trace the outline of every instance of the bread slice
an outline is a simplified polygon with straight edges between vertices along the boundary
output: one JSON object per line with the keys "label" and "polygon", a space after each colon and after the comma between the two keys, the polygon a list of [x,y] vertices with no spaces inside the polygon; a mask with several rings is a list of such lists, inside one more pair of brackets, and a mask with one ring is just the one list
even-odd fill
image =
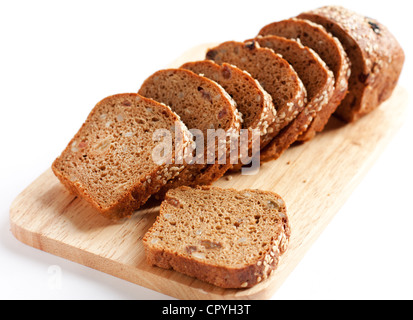
{"label": "bread slice", "polygon": [[182,144],[172,139],[172,156],[175,151],[182,152],[182,157],[186,155],[192,136],[186,127],[180,120],[169,108],[154,101],[133,93],[112,95],[104,99],[97,104],[91,112],[83,125],[62,153],[54,162],[52,166],[53,171],[59,179],[70,191],[86,200],[104,216],[115,220],[129,216],[142,205],[168,181],[183,169],[183,165],[174,164],[176,158],[170,157],[170,165],[166,162],[160,163],[152,158],[152,151],[157,146],[157,142],[153,141],[153,135],[157,129],[169,130],[173,128],[182,133]]}
{"label": "bread slice", "polygon": [[351,74],[350,61],[342,45],[337,38],[326,31],[325,28],[308,20],[293,18],[289,19],[272,23],[262,28],[258,34],[262,36],[273,35],[284,37],[288,39],[295,39],[304,45],[314,50],[327,65],[334,74],[335,80],[335,87],[334,92],[328,103],[316,116],[306,132],[300,136],[298,140],[305,141],[312,139],[317,132],[322,132],[332,114],[334,113],[347,94],[348,86],[348,80]]}
{"label": "bread slice", "polygon": [[[225,63],[221,66],[210,60],[204,60],[185,63],[181,68],[187,69],[213,80],[221,85],[236,102],[238,111],[242,114],[243,118],[242,129],[253,130],[259,130],[260,136],[258,142],[259,146],[263,147],[269,143],[274,136],[274,132],[269,133],[268,128],[274,124],[277,116],[277,112],[272,101],[272,97],[264,90],[257,80],[251,77],[251,75],[235,66]],[[253,140],[250,133],[247,155],[252,153],[252,146]],[[242,159],[231,169],[238,170],[242,165]]]}
{"label": "bread slice", "polygon": [[373,19],[361,15],[339,6],[328,6],[300,14],[297,18],[310,20],[325,27],[331,33],[340,40],[351,62],[351,76],[349,80],[349,93],[338,108],[335,114],[345,121],[352,122],[369,113],[390,97],[398,81],[405,59],[404,52],[396,39],[385,26]]}
{"label": "bread slice", "polygon": [[275,135],[283,128],[289,124],[303,109],[306,102],[306,92],[305,88],[296,72],[291,65],[280,56],[276,54],[271,50],[266,48],[260,48],[258,44],[254,41],[247,43],[232,41],[228,41],[208,50],[206,56],[207,59],[212,60],[218,64],[229,63],[236,66],[252,75],[272,97],[277,113],[277,119],[274,125],[269,128],[269,132]]}
{"label": "bread slice", "polygon": [[[167,69],[158,71],[145,80],[140,89],[139,94],[170,106],[172,110],[178,114],[190,130],[195,129],[200,130],[203,135],[204,151],[202,163],[188,163],[185,168],[175,179],[170,181],[160,190],[158,197],[162,198],[165,193],[171,188],[183,185],[191,186],[204,185],[209,185],[224,175],[227,170],[231,168],[230,157],[230,137],[238,138],[242,119],[241,115],[236,108],[236,104],[224,89],[214,81],[198,75],[191,71],[179,68],[180,69]],[[216,153],[209,156],[216,160],[214,164],[208,164],[208,146],[216,145],[215,138],[208,143],[208,132],[211,129],[217,130],[221,129],[225,132],[226,146],[224,154],[220,153],[218,147],[214,148]]]}
{"label": "bread slice", "polygon": [[294,40],[276,36],[267,36],[265,37],[259,37],[255,39],[260,46],[269,48],[280,54],[291,64],[298,74],[306,89],[308,102],[305,107],[293,121],[279,133],[267,147],[261,152],[261,160],[266,161],[279,158],[284,151],[287,150],[290,145],[295,142],[302,133],[307,131],[313,120],[323,109],[327,104],[334,92],[334,76],[332,72],[314,51]]}
{"label": "bread slice", "polygon": [[239,191],[231,189],[222,189],[214,187],[202,187],[194,188],[182,187],[168,192],[165,201],[161,203],[160,213],[155,223],[145,235],[143,239],[147,260],[150,265],[156,266],[167,269],[172,269],[223,288],[246,288],[251,287],[268,278],[277,267],[281,255],[286,251],[290,235],[290,228],[284,201],[279,195],[269,192],[254,190]]}

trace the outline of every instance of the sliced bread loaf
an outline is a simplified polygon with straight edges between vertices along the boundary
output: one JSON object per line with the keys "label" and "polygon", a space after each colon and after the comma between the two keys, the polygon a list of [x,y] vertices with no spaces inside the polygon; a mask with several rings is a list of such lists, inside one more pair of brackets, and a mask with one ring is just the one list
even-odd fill
{"label": "sliced bread loaf", "polygon": [[[203,159],[195,159],[197,163],[189,162],[181,173],[175,179],[168,182],[157,195],[162,198],[168,189],[184,185],[190,186],[203,185],[209,185],[224,175],[227,170],[231,168],[230,157],[230,137],[238,138],[242,120],[234,101],[222,87],[210,79],[198,75],[182,68],[161,70],[155,73],[144,82],[139,90],[139,94],[170,106],[173,111],[177,113],[190,130],[198,129],[203,137],[202,143],[204,152],[200,155]],[[223,137],[226,143],[224,152],[218,148],[216,139],[208,139],[208,133],[210,129],[217,130],[222,129],[227,137]],[[209,149],[212,145],[215,149],[215,154],[208,154]],[[208,163],[211,158],[215,163]]]}
{"label": "sliced bread loaf", "polygon": [[327,104],[334,92],[334,76],[332,72],[314,51],[294,40],[276,36],[267,36],[254,39],[263,47],[271,48],[275,52],[280,54],[291,64],[298,74],[306,89],[308,102],[305,107],[293,121],[279,133],[267,147],[262,151],[261,158],[262,161],[277,159],[291,144],[295,142],[302,133],[306,131],[313,121],[313,120],[323,109]]}
{"label": "sliced bread loaf", "polygon": [[[242,114],[243,118],[242,128],[247,129],[251,131],[256,129],[260,132],[260,136],[257,142],[262,147],[266,146],[274,137],[274,133],[269,133],[268,128],[272,126],[276,120],[277,114],[271,97],[251,75],[235,66],[225,63],[221,66],[210,60],[204,60],[202,61],[188,62],[181,67],[202,75],[219,83],[236,102],[238,111]],[[253,139],[250,133],[247,154],[251,154]],[[234,165],[233,170],[238,170],[243,163],[241,158],[239,163]]]}
{"label": "sliced bread loaf", "polygon": [[283,128],[289,124],[303,109],[306,102],[306,92],[305,88],[296,72],[290,64],[270,49],[262,48],[254,41],[247,43],[228,41],[208,50],[206,58],[219,64],[228,63],[232,64],[252,75],[272,97],[277,113],[277,119],[274,125],[269,128],[269,132],[275,135]]}
{"label": "sliced bread loaf", "polygon": [[398,81],[404,63],[405,55],[399,43],[386,27],[377,21],[361,15],[339,6],[327,6],[301,14],[297,18],[310,20],[325,27],[331,33],[340,40],[351,62],[351,75],[349,81],[349,92],[335,114],[345,121],[352,122],[375,109],[384,101],[389,98]]}
{"label": "sliced bread loaf", "polygon": [[[193,138],[187,128],[169,108],[137,94],[120,94],[105,98],[96,105],[89,115],[86,121],[62,153],[54,162],[52,166],[53,171],[62,183],[73,193],[80,196],[89,202],[103,215],[114,220],[129,216],[143,204],[167,182],[183,169],[182,165],[174,165],[174,158],[170,158],[170,164],[161,164],[153,160],[152,153],[157,144],[153,140],[153,135],[157,129],[164,129],[169,130],[173,127],[182,133],[183,140],[181,145],[184,157]],[[179,147],[174,138],[171,154]]]}
{"label": "sliced bread loaf", "polygon": [[168,192],[165,200],[161,203],[160,213],[155,223],[145,235],[143,241],[145,248],[147,260],[150,265],[156,266],[167,269],[172,269],[223,288],[245,288],[254,286],[269,277],[278,264],[281,255],[286,251],[290,235],[290,228],[285,204],[281,197],[271,192],[252,190],[239,191],[231,189],[223,189],[211,187],[201,187],[195,188],[181,187]]}
{"label": "sliced bread loaf", "polygon": [[351,72],[349,59],[342,45],[339,40],[325,30],[325,28],[308,20],[294,18],[272,23],[264,27],[260,30],[259,35],[263,36],[272,35],[281,36],[286,38],[299,40],[302,44],[314,50],[327,65],[334,74],[335,80],[335,87],[334,92],[328,103],[316,116],[308,129],[298,140],[307,141],[314,137],[315,134],[322,131],[327,123],[330,117],[336,110],[347,94],[348,86],[348,81]]}

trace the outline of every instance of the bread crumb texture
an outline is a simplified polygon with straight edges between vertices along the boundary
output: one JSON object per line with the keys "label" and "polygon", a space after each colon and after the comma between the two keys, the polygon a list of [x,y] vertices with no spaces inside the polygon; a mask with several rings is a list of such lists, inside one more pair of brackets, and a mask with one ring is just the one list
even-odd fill
{"label": "bread crumb texture", "polygon": [[147,259],[150,264],[168,269],[172,269],[224,288],[242,288],[251,287],[269,277],[276,268],[281,254],[286,251],[290,235],[290,229],[284,200],[278,195],[271,192],[252,190],[237,191],[232,189],[224,189],[213,187],[200,187],[194,188],[182,187],[168,192],[161,206],[160,213],[155,223],[145,236],[143,240],[147,255]]}

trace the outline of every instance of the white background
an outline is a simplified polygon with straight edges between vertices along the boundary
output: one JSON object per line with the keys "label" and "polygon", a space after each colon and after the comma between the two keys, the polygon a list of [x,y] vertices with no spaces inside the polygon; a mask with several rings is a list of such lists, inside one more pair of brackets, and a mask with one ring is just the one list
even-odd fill
{"label": "white background", "polygon": [[[96,103],[103,98],[115,93],[136,92],[143,80],[154,72],[165,67],[185,51],[198,44],[251,38],[267,23],[296,15],[303,11],[332,3],[327,1],[222,1],[7,1],[1,0],[0,5],[0,180],[0,299],[171,299],[166,296],[77,264],[31,248],[20,243],[10,234],[8,216],[11,202],[22,190],[47,169],[63,149]],[[396,137],[348,201],[273,298],[278,299],[413,299],[413,246],[412,163],[413,119],[410,111],[408,118]],[[408,1],[358,1],[343,1],[349,8],[382,21],[397,37],[405,49],[407,60],[400,83],[410,91],[412,87],[410,81],[412,45],[411,15],[407,7]],[[55,270],[61,270],[61,281],[56,283]]]}

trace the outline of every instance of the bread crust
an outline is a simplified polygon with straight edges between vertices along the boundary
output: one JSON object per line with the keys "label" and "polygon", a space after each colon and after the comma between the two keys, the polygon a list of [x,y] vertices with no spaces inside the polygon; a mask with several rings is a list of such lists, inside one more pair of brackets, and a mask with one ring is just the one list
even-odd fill
{"label": "bread crust", "polygon": [[[218,163],[218,150],[216,150],[215,159],[215,164],[195,164],[186,163],[184,168],[176,178],[171,180],[160,189],[156,197],[162,200],[169,189],[178,187],[184,185],[190,186],[205,185],[210,185],[224,175],[232,166],[230,162],[230,137],[234,137],[238,138],[241,127],[242,120],[242,116],[237,110],[235,101],[229,95],[219,84],[205,77],[196,74],[189,70],[180,68],[178,69],[167,69],[158,71],[145,80],[140,89],[139,93],[150,98],[162,100],[162,97],[152,96],[151,89],[157,86],[156,81],[164,76],[176,75],[185,77],[187,84],[194,83],[201,83],[219,93],[221,104],[224,109],[224,113],[229,120],[226,127],[222,127],[226,134],[226,160],[224,164]],[[194,114],[199,115],[199,105],[192,104]],[[185,122],[184,115],[176,110],[176,101],[174,101],[175,105],[171,108],[178,113]],[[204,145],[205,153],[204,159],[206,162],[208,146]],[[203,130],[205,142],[207,139],[206,130]],[[200,129],[200,126],[189,129]],[[165,101],[159,101],[163,103],[168,103]],[[187,121],[185,125],[190,126]],[[214,122],[209,124],[215,126]]]}
{"label": "bread crust", "polygon": [[72,139],[59,157],[52,163],[52,169],[55,175],[70,192],[86,200],[91,206],[108,219],[117,220],[130,217],[133,213],[136,210],[146,202],[152,194],[156,193],[169,179],[171,179],[183,170],[183,166],[176,166],[172,158],[172,164],[164,164],[154,167],[152,171],[146,173],[144,177],[126,190],[120,198],[108,205],[104,205],[89,192],[85,181],[74,181],[69,174],[64,171],[65,165],[65,159],[78,152],[77,150],[73,150],[73,144],[83,138],[90,125],[95,125],[93,119],[99,112],[101,106],[105,104],[110,104],[120,99],[124,99],[132,103],[136,100],[145,102],[145,105],[150,106],[155,109],[162,109],[166,117],[170,118],[170,122],[180,126],[179,130],[183,133],[183,151],[184,157],[187,153],[187,149],[192,139],[192,135],[176,114],[169,108],[150,99],[147,99],[135,93],[129,93],[127,94],[119,94],[108,97],[100,101],[94,108],[89,115],[87,119],[78,132]]}
{"label": "bread crust", "polygon": [[348,79],[350,76],[350,62],[344,49],[340,42],[322,26],[305,19],[292,18],[271,23],[262,28],[259,33],[260,36],[274,35],[296,40],[308,47],[314,50],[327,65],[334,74],[335,82],[334,87],[334,91],[328,103],[316,116],[308,128],[298,139],[300,141],[310,141],[318,132],[322,132],[330,117],[335,111],[347,94],[348,84]]}
{"label": "bread crust", "polygon": [[[277,118],[277,114],[271,97],[253,77],[246,71],[244,71],[233,65],[225,63],[219,65],[210,60],[204,60],[185,63],[181,68],[187,69],[206,77],[220,84],[231,96],[236,102],[238,111],[243,115],[242,129],[251,130],[258,130],[260,134],[259,140],[253,141],[252,136],[249,137],[247,154],[251,154],[253,143],[259,143],[260,149],[266,146],[274,137],[274,131],[269,129],[275,122]],[[232,166],[231,171],[237,171],[241,169],[243,165],[240,158],[238,163]],[[246,117],[247,112],[249,114],[254,113],[254,117],[250,116]],[[246,102],[246,97],[251,98]]]}
{"label": "bread crust", "polygon": [[390,97],[398,81],[404,63],[405,57],[403,50],[396,39],[385,26],[375,20],[361,15],[339,6],[327,6],[318,9],[300,14],[298,18],[310,20],[323,26],[331,33],[340,40],[352,64],[351,75],[349,82],[349,93],[338,108],[335,115],[348,122],[353,122],[377,108],[383,102]]}
{"label": "bread crust", "polygon": [[[143,239],[143,243],[145,247],[146,258],[149,265],[160,267],[166,269],[171,269],[222,288],[229,288],[238,289],[249,288],[254,286],[271,276],[273,272],[277,267],[281,256],[287,249],[291,231],[286,211],[285,203],[279,210],[283,216],[282,223],[277,230],[269,249],[261,258],[256,260],[252,263],[239,265],[225,266],[219,265],[209,261],[205,261],[196,257],[174,250],[165,249],[153,244],[157,225],[161,224],[164,220],[164,216],[168,214],[168,206],[177,199],[176,191],[172,190],[167,193],[165,200],[161,203],[160,213],[154,225],[145,235]],[[182,191],[193,192],[195,197],[197,190],[214,190],[220,193],[232,193],[235,195],[247,192],[253,195],[256,193],[265,194],[273,198],[279,199],[284,203],[280,196],[272,192],[253,190],[246,190],[240,191],[233,189],[223,189],[215,187],[201,186],[192,189],[188,187],[182,187],[178,188],[178,192]]]}
{"label": "bread crust", "polygon": [[[269,49],[260,47],[256,41],[252,40],[244,43],[235,41],[227,41],[207,51],[206,58],[219,64],[226,63],[230,63],[235,65],[242,70],[246,71],[259,81],[265,90],[272,96],[277,112],[277,118],[273,125],[268,129],[270,134],[276,135],[295,118],[304,107],[307,93],[300,79],[291,65],[280,56]],[[273,86],[268,84],[263,85],[263,73],[269,74],[268,68],[274,65],[277,65],[289,74],[284,81],[276,79],[274,74],[273,82],[277,84]],[[284,88],[291,91],[293,84],[295,87],[295,91],[292,97],[282,102],[277,102],[280,98],[278,90],[274,90],[274,87],[279,88]],[[256,66],[261,64],[261,69]],[[266,60],[266,66],[262,65]],[[230,54],[230,52],[235,52],[235,54]],[[268,78],[272,77],[268,75]]]}
{"label": "bread crust", "polygon": [[304,108],[293,121],[276,136],[261,153],[261,162],[278,159],[302,134],[306,132],[318,114],[320,114],[327,105],[334,93],[334,76],[332,72],[321,58],[311,49],[304,46],[295,40],[276,36],[257,37],[256,40],[262,47],[268,47],[279,53],[291,64],[298,74],[306,87],[308,101]]}
{"label": "bread crust", "polygon": [[343,47],[339,41],[322,26],[305,19],[293,18],[272,23],[267,25],[260,30],[259,35],[263,36],[274,35],[297,40],[302,44],[314,50],[327,65],[334,74],[335,80],[334,91],[328,103],[316,116],[308,128],[298,139],[298,141],[310,141],[318,132],[322,132],[330,117],[336,110],[347,94],[348,86],[348,80],[351,72],[349,59]]}

